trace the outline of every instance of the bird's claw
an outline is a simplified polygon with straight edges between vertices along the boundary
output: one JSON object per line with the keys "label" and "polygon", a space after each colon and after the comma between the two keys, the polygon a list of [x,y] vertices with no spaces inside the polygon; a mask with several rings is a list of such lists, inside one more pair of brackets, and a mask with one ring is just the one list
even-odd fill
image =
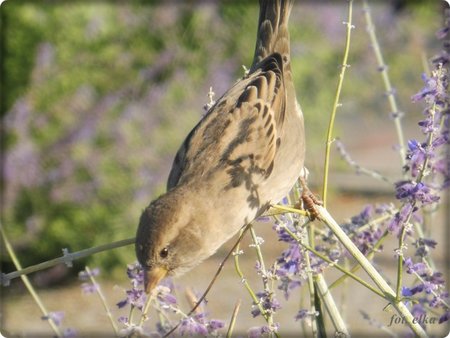
{"label": "bird's claw", "polygon": [[309,214],[310,220],[312,221],[318,218],[319,218],[319,213],[317,209],[316,210],[316,205],[323,206],[323,202],[314,195],[308,187],[306,181],[302,178],[301,177],[300,182],[302,186],[302,193],[300,199],[302,203],[303,209],[307,211]]}

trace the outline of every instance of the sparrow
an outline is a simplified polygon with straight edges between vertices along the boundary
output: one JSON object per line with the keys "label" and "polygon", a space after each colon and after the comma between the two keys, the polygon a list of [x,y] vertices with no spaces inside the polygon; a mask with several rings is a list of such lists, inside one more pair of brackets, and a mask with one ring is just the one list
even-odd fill
{"label": "sparrow", "polygon": [[289,193],[299,176],[304,164],[305,153],[304,124],[302,112],[297,101],[292,77],[288,21],[294,0],[259,0],[260,7],[256,46],[253,63],[247,74],[237,82],[211,106],[206,114],[187,136],[176,155],[169,175],[166,192],[151,203],[142,213],[137,231],[135,246],[136,256],[144,271],[144,288],[148,294],[166,275],[179,276],[215,253],[218,248],[245,226],[264,212],[271,204],[276,203]]}

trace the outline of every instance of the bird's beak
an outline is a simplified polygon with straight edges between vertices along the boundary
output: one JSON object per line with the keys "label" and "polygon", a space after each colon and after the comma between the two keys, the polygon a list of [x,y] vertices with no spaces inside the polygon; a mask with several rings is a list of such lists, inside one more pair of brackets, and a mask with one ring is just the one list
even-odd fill
{"label": "bird's beak", "polygon": [[153,268],[144,270],[144,282],[145,292],[148,294],[155,288],[162,279],[166,276],[168,271],[165,268],[161,267],[155,267]]}

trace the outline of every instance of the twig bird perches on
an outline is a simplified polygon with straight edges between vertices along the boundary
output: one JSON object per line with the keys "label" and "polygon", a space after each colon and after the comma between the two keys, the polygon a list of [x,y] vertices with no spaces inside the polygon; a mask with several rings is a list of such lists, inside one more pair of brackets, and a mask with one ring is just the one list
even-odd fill
{"label": "twig bird perches on", "polygon": [[166,275],[180,275],[210,256],[244,226],[263,213],[270,204],[276,203],[288,193],[295,183],[303,167],[305,154],[303,116],[296,98],[291,72],[288,21],[294,0],[260,0],[260,13],[254,59],[249,73],[235,84],[211,107],[206,115],[189,134],[177,153],[168,179],[167,192],[152,202],[142,213],[136,237],[136,253],[139,263],[143,266],[146,292],[150,292]]}

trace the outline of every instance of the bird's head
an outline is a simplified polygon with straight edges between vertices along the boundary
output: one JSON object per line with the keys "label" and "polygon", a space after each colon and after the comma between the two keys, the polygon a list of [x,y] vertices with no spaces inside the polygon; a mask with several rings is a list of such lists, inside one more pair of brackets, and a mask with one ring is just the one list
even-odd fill
{"label": "bird's head", "polygon": [[144,282],[145,290],[148,294],[166,275],[179,275],[185,272],[197,264],[204,259],[200,230],[188,202],[176,191],[172,190],[152,202],[142,213],[137,231],[135,247],[137,258],[144,271]]}

